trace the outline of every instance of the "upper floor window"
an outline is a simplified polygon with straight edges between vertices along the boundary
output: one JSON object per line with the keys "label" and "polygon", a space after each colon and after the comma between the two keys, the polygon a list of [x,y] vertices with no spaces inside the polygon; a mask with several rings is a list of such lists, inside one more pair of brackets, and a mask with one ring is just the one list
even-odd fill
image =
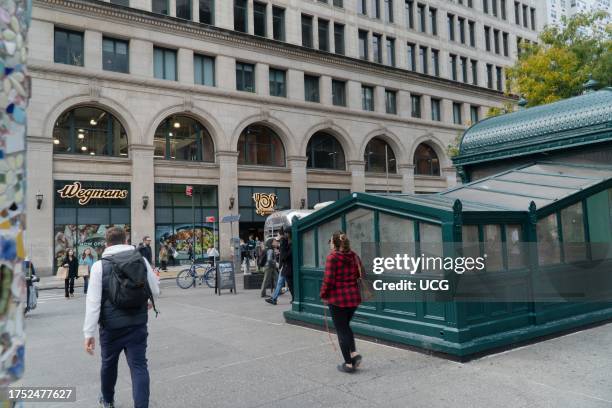
{"label": "upper floor window", "polygon": [[345,38],[344,34],[345,26],[342,24],[334,23],[334,50],[336,54],[345,55]]}
{"label": "upper floor window", "polygon": [[304,75],[305,100],[309,102],[320,102],[319,85],[319,77],[315,76],[308,75]]}
{"label": "upper floor window", "polygon": [[158,79],[172,80],[175,81],[177,80],[177,63],[176,50],[167,49],[159,47],[154,47],[154,77]]}
{"label": "upper floor window", "polygon": [[387,173],[397,173],[397,164],[393,149],[389,145],[385,140],[379,137],[375,137],[369,141],[364,152],[365,170],[366,172]]}
{"label": "upper floor window", "polygon": [[426,33],[426,22],[425,9],[425,5],[421,4],[417,4],[417,18],[419,26],[419,31],[424,33],[425,31]]}
{"label": "upper floor window", "polygon": [[55,28],[54,37],[54,62],[59,63],[78,66],[84,66],[84,46],[83,33],[65,29]]}
{"label": "upper floor window", "polygon": [[338,106],[346,106],[346,82],[339,80],[332,80],[332,99],[333,105]]}
{"label": "upper floor window", "polygon": [[254,35],[265,37],[267,35],[267,31],[266,27],[267,23],[267,3],[253,2],[254,26]]}
{"label": "upper floor window", "polygon": [[371,15],[369,15],[373,18],[380,19],[381,15],[380,10],[380,0],[371,0],[371,11],[370,9]]}
{"label": "upper floor window", "polygon": [[462,104],[457,102],[453,102],[453,123],[459,125],[463,123],[462,116]]}
{"label": "upper floor window", "polygon": [[357,11],[359,14],[366,15],[367,13],[367,0],[357,0]]}
{"label": "upper floor window", "polygon": [[416,48],[415,44],[409,43],[407,45],[407,64],[408,70],[415,71],[416,71]]}
{"label": "upper floor window", "polygon": [[395,58],[395,39],[391,38],[386,38],[386,42],[387,64],[394,67],[396,65]]}
{"label": "upper floor window", "polygon": [[340,144],[336,138],[330,134],[325,132],[316,132],[311,138],[308,143],[306,155],[308,159],[307,164],[308,168],[328,169],[339,170],[345,170],[345,158],[342,146]]}
{"label": "upper floor window", "polygon": [[386,112],[386,113],[391,114],[397,114],[397,92],[393,90],[385,90]]}
{"label": "upper floor window", "polygon": [[234,0],[234,30],[237,31],[244,32],[244,33],[248,32],[248,15],[247,0]]}
{"label": "upper floor window", "polygon": [[312,48],[313,46],[313,18],[314,17],[302,14],[301,19],[302,44],[302,46]]}
{"label": "upper floor window", "polygon": [[405,0],[405,10],[406,26],[411,29],[414,29],[414,4],[413,0]]}
{"label": "upper floor window", "polygon": [[158,14],[169,15],[169,1],[167,0],[152,0],[152,12]]}
{"label": "upper floor window", "polygon": [[411,97],[411,117],[416,118],[421,118],[421,96],[412,94]]}
{"label": "upper floor window", "polygon": [[248,126],[243,130],[239,138],[238,145],[238,165],[256,165],[285,167],[285,151],[280,137],[269,127],[263,124],[256,123]]}
{"label": "upper floor window", "polygon": [[176,17],[179,18],[190,20],[192,19],[191,2],[191,0],[175,0],[176,4]]}
{"label": "upper floor window", "polygon": [[373,34],[372,37],[372,48],[373,58],[374,62],[380,63],[384,62],[382,60],[382,35],[378,34]]}
{"label": "upper floor window", "polygon": [[478,122],[479,120],[479,107],[474,105],[471,105],[470,108],[470,116],[471,124],[474,124]]}
{"label": "upper floor window", "polygon": [[199,55],[195,54],[194,57],[194,80],[195,84],[210,86],[215,86],[215,59],[209,56]]}
{"label": "upper floor window", "polygon": [[236,86],[237,90],[242,91],[251,92],[255,92],[255,65],[247,63],[236,62]]}
{"label": "upper floor window", "polygon": [[415,174],[417,175],[440,176],[440,166],[438,157],[434,150],[427,144],[421,143],[417,148],[414,155]]}
{"label": "upper floor window", "polygon": [[474,47],[476,46],[475,31],[475,22],[473,21],[469,21],[468,24],[469,36],[470,46]]}
{"label": "upper floor window", "polygon": [[431,34],[433,35],[437,35],[437,10],[434,8],[429,7],[430,26]]}
{"label": "upper floor window", "polygon": [[359,58],[362,59],[367,60],[368,58],[368,43],[367,39],[368,35],[368,32],[363,30],[359,30],[358,34],[359,46]]}
{"label": "upper floor window", "polygon": [[215,11],[214,4],[214,0],[199,0],[199,22],[206,24],[214,25],[214,17]]}
{"label": "upper floor window", "polygon": [[286,71],[278,69],[270,68],[269,71],[269,91],[271,96],[286,97]]}
{"label": "upper floor window", "polygon": [[110,0],[110,3],[113,4],[122,6],[127,7],[129,7],[129,0]]}
{"label": "upper floor window", "polygon": [[431,120],[434,121],[441,121],[441,100],[436,98],[431,98]]}
{"label": "upper floor window", "polygon": [[120,122],[110,113],[99,108],[83,106],[65,111],[56,121],[53,132],[54,153],[59,153],[106,156],[128,156],[128,141],[126,131]]}
{"label": "upper floor window", "polygon": [[319,50],[324,51],[329,51],[329,21],[322,19],[318,19],[318,32]]}
{"label": "upper floor window", "polygon": [[393,0],[382,0],[384,1],[385,19],[386,22],[391,22],[391,24],[394,20],[393,9]]}
{"label": "upper floor window", "polygon": [[154,153],[154,157],[168,160],[187,161],[195,161],[214,162],[214,148],[212,138],[206,128],[198,121],[188,116],[182,115],[177,115],[166,118],[158,127],[155,134],[154,141],[155,148]]}
{"label": "upper floor window", "polygon": [[272,10],[273,14],[273,39],[280,41],[285,41],[285,10],[279,7],[273,6]]}
{"label": "upper floor window", "polygon": [[366,111],[374,111],[374,88],[370,86],[363,86],[362,84],[362,109]]}
{"label": "upper floor window", "polygon": [[126,41],[104,37],[102,47],[103,51],[103,70],[125,73],[129,73],[129,49],[128,42]]}

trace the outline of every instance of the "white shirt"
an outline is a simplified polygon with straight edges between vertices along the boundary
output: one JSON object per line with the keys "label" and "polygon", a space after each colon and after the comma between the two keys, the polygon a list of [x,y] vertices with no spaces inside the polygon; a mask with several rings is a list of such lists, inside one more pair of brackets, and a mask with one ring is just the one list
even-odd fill
{"label": "white shirt", "polygon": [[[99,320],[101,306],[102,290],[102,261],[98,260],[93,265],[90,272],[88,291],[86,299],[86,310],[83,330],[85,338],[94,337]],[[156,297],[159,295],[159,285],[156,277],[150,265],[147,260],[143,258],[147,268],[147,280],[153,296]],[[101,257],[109,256],[126,251],[133,251],[134,247],[130,245],[115,245],[106,248]]]}

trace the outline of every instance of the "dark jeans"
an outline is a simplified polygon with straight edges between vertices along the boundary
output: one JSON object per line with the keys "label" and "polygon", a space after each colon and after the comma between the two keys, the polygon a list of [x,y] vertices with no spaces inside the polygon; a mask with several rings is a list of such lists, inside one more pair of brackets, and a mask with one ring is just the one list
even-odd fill
{"label": "dark jeans", "polygon": [[286,279],[287,285],[291,295],[292,299],[291,298],[292,302],[294,300],[293,283],[293,276],[291,275],[292,276],[287,276]]}
{"label": "dark jeans", "polygon": [[329,307],[330,313],[337,333],[339,344],[345,363],[352,364],[351,353],[356,351],[354,335],[350,326],[350,322],[355,312],[356,307],[347,307],[349,308],[335,306],[330,304]]}
{"label": "dark jeans", "polygon": [[146,324],[115,330],[106,330],[100,327],[100,342],[102,362],[101,367],[101,390],[105,403],[114,402],[114,390],[117,379],[118,359],[123,350],[130,370],[132,384],[132,391],[135,408],[147,408],[149,403],[149,385],[150,381],[147,364],[146,353],[148,332]]}
{"label": "dark jeans", "polygon": [[65,297],[69,297],[69,294],[73,294],[74,292],[74,282],[75,278],[74,277],[70,277],[66,279],[65,280]]}
{"label": "dark jeans", "polygon": [[167,269],[167,262],[165,261],[160,261],[161,266],[161,270],[166,271]]}
{"label": "dark jeans", "polygon": [[87,276],[83,276],[84,282],[84,294],[87,294],[89,279],[89,277]]}

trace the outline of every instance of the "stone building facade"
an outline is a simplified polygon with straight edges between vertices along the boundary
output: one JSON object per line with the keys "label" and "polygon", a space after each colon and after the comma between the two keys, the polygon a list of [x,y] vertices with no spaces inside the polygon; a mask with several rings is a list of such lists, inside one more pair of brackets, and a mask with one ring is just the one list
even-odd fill
{"label": "stone building facade", "polygon": [[[254,193],[274,193],[278,208],[312,207],[316,202],[336,199],[352,191],[435,192],[456,183],[455,171],[446,150],[471,122],[484,118],[488,107],[498,107],[510,99],[503,94],[503,73],[517,55],[517,39],[536,40],[538,30],[512,23],[510,1],[487,0],[485,13],[482,1],[380,1],[378,15],[373,1],[367,1],[364,15],[355,0],[308,1],[288,0],[262,1],[160,1],[135,0],[123,5],[83,0],[35,0],[29,50],[33,89],[28,127],[28,248],[38,269],[50,272],[68,247],[100,249],[103,230],[109,225],[128,225],[133,243],[150,234],[157,241],[171,241],[184,254],[190,241],[202,252],[215,235],[223,257],[229,255],[230,235],[257,233],[263,219],[252,202]],[[127,190],[128,199],[92,198],[87,204],[60,195],[57,190],[78,181],[83,189]],[[240,213],[241,225],[217,224],[222,217]],[[185,195],[187,186],[195,186],[194,202]],[[522,0],[531,9],[537,2]]]}

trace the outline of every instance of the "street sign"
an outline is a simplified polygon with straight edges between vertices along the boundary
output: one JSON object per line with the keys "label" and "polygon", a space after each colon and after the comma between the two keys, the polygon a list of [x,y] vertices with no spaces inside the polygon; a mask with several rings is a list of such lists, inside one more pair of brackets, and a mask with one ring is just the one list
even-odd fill
{"label": "street sign", "polygon": [[229,261],[218,261],[217,264],[216,289],[218,295],[221,295],[221,289],[230,289],[235,295],[236,290],[234,267],[233,262]]}
{"label": "street sign", "polygon": [[209,223],[214,223],[215,221],[215,217],[213,216],[207,216],[206,218],[206,222]]}
{"label": "street sign", "polygon": [[186,188],[185,192],[186,196],[192,197],[193,195],[193,186],[186,186]]}
{"label": "street sign", "polygon": [[227,223],[238,222],[240,218],[240,214],[235,214],[237,215],[231,215],[225,216],[221,219],[221,223]]}

